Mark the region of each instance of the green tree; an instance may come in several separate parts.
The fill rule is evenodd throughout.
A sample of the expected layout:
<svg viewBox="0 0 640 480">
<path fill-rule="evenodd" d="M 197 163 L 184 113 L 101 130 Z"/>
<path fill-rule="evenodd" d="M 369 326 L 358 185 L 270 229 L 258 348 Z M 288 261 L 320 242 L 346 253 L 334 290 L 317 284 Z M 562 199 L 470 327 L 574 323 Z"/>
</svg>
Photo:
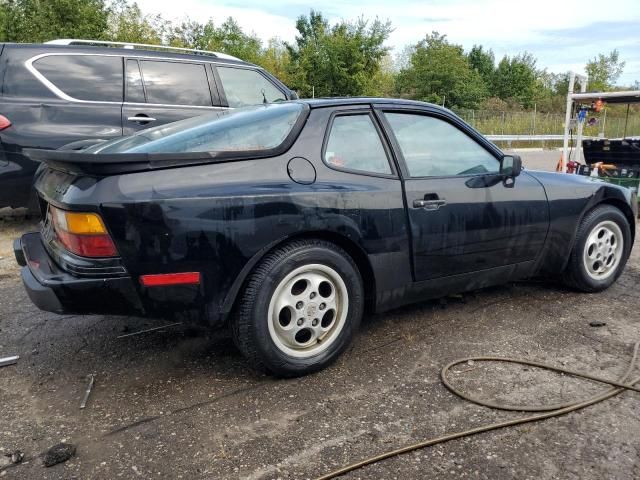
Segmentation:
<svg viewBox="0 0 640 480">
<path fill-rule="evenodd" d="M 382 97 L 393 97 L 395 93 L 395 81 L 396 73 L 393 60 L 390 55 L 386 55 L 381 59 L 379 68 L 372 78 L 370 83 L 362 94 L 367 96 Z"/>
<path fill-rule="evenodd" d="M 513 99 L 526 108 L 532 107 L 535 102 L 536 96 L 539 92 L 539 86 L 536 68 L 535 69 L 536 59 L 530 54 L 526 52 L 512 57 L 505 56 L 499 63 L 495 73 L 492 88 L 493 93 L 498 97 L 504 100 Z"/>
<path fill-rule="evenodd" d="M 262 51 L 259 58 L 256 63 L 264 68 L 275 76 L 280 80 L 287 85 L 291 84 L 289 76 L 291 68 L 290 67 L 290 56 L 285 44 L 280 40 L 276 38 L 272 38 L 268 42 L 267 46 Z"/>
<path fill-rule="evenodd" d="M 495 71 L 495 59 L 493 51 L 490 49 L 485 51 L 481 45 L 474 45 L 467 55 L 470 67 L 478 72 L 487 86 L 492 84 Z"/>
<path fill-rule="evenodd" d="M 317 96 L 354 96 L 374 93 L 374 78 L 379 74 L 381 61 L 387 54 L 389 50 L 384 44 L 391 31 L 390 22 L 382 22 L 377 19 L 370 23 L 362 18 L 354 22 L 343 21 L 331 26 L 321 13 L 312 10 L 309 16 L 300 16 L 296 23 L 298 34 L 294 44 L 286 44 L 291 60 L 290 69 L 291 87 L 299 91 L 302 96 L 311 96 L 312 92 Z"/>
<path fill-rule="evenodd" d="M 151 44 L 161 44 L 163 39 L 164 32 L 169 27 L 169 22 L 165 21 L 160 15 L 152 15 L 144 14 L 136 3 L 130 4 L 125 0 L 116 0 L 111 5 L 109 17 L 109 39 L 115 41 Z"/>
<path fill-rule="evenodd" d="M 106 34 L 109 11 L 105 4 L 104 0 L 0 0 L 0 41 L 19 42 L 42 42 L 58 38 L 104 39 Z"/>
<path fill-rule="evenodd" d="M 620 60 L 618 50 L 613 50 L 608 55 L 600 54 L 588 62 L 585 68 L 588 78 L 588 87 L 590 91 L 601 91 L 613 88 L 622 73 L 626 63 Z"/>
<path fill-rule="evenodd" d="M 475 108 L 488 94 L 487 89 L 479 72 L 471 67 L 468 59 L 463 50 L 462 46 L 449 43 L 445 36 L 433 31 L 415 46 L 410 56 L 409 65 L 400 72 L 396 80 L 397 91 L 402 96 L 445 105 L 450 107 Z"/>
<path fill-rule="evenodd" d="M 254 35 L 246 34 L 235 20 L 230 17 L 218 27 L 210 20 L 204 24 L 188 20 L 177 26 L 173 26 L 168 33 L 169 44 L 173 46 L 206 50 L 217 51 L 235 56 L 249 62 L 255 63 L 260 59 L 262 47 L 261 40 Z"/>
</svg>

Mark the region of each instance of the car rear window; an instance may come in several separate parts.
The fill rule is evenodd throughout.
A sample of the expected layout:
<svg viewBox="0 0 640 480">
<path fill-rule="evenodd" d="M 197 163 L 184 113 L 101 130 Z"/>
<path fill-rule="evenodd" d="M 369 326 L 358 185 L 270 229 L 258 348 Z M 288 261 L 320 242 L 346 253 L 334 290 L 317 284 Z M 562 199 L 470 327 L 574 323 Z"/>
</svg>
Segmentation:
<svg viewBox="0 0 640 480">
<path fill-rule="evenodd" d="M 123 61 L 121 56 L 91 55 L 48 55 L 35 61 L 33 65 L 38 72 L 42 74 L 45 78 L 66 95 L 78 100 L 122 102 L 123 98 Z"/>
<path fill-rule="evenodd" d="M 279 103 L 247 107 L 195 117 L 164 125 L 143 130 L 131 136 L 100 144 L 85 150 L 91 153 L 159 153 L 261 151 L 274 149 L 282 145 L 292 131 L 306 106 L 301 103 Z"/>
</svg>

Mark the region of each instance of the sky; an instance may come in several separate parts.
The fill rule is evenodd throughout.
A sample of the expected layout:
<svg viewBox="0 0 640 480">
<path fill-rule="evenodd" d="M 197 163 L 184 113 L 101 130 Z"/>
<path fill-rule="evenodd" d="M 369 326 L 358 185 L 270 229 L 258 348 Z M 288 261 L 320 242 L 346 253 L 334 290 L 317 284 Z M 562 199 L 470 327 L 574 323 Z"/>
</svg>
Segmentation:
<svg viewBox="0 0 640 480">
<path fill-rule="evenodd" d="M 624 72 L 618 81 L 618 85 L 630 85 L 640 80 L 640 0 L 531 0 L 527 1 L 513 0 L 318 0 L 315 4 L 297 0 L 270 1 L 246 0 L 135 0 L 145 13 L 158 13 L 171 20 L 189 19 L 204 22 L 212 18 L 218 24 L 231 15 L 248 32 L 252 32 L 265 41 L 274 36 L 292 42 L 296 37 L 295 21 L 299 16 L 308 14 L 311 8 L 321 12 L 333 23 L 340 20 L 354 20 L 361 16 L 372 19 L 390 20 L 394 29 L 387 43 L 397 55 L 405 46 L 415 43 L 433 30 L 446 35 L 450 41 L 462 45 L 468 50 L 475 44 L 480 44 L 493 50 L 498 61 L 504 55 L 514 55 L 527 50 L 538 59 L 537 66 L 557 73 L 571 70 L 584 74 L 584 64 L 599 53 L 606 53 L 618 48 L 622 60 L 626 61 Z"/>
</svg>

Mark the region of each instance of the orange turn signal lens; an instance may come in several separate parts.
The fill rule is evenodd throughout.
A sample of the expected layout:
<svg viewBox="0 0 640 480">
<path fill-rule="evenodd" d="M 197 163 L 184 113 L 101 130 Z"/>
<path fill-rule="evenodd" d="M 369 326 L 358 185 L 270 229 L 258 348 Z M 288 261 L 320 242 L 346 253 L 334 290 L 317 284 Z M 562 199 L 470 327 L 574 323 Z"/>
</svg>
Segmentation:
<svg viewBox="0 0 640 480">
<path fill-rule="evenodd" d="M 106 234 L 107 232 L 105 227 L 100 217 L 94 213 L 82 213 L 65 211 L 64 214 L 66 222 L 66 231 L 70 233 L 84 235 Z"/>
</svg>

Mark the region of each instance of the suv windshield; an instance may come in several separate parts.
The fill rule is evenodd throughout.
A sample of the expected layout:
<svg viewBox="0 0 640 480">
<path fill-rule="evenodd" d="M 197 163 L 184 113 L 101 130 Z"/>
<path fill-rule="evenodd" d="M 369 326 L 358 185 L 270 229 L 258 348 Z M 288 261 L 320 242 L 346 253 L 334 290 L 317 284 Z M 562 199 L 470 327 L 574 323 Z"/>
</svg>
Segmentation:
<svg viewBox="0 0 640 480">
<path fill-rule="evenodd" d="M 191 118 L 144 130 L 130 136 L 99 144 L 89 148 L 85 152 L 92 153 L 163 153 L 270 150 L 281 145 L 292 130 L 305 106 L 301 103 L 279 103 L 240 108 Z"/>
</svg>

